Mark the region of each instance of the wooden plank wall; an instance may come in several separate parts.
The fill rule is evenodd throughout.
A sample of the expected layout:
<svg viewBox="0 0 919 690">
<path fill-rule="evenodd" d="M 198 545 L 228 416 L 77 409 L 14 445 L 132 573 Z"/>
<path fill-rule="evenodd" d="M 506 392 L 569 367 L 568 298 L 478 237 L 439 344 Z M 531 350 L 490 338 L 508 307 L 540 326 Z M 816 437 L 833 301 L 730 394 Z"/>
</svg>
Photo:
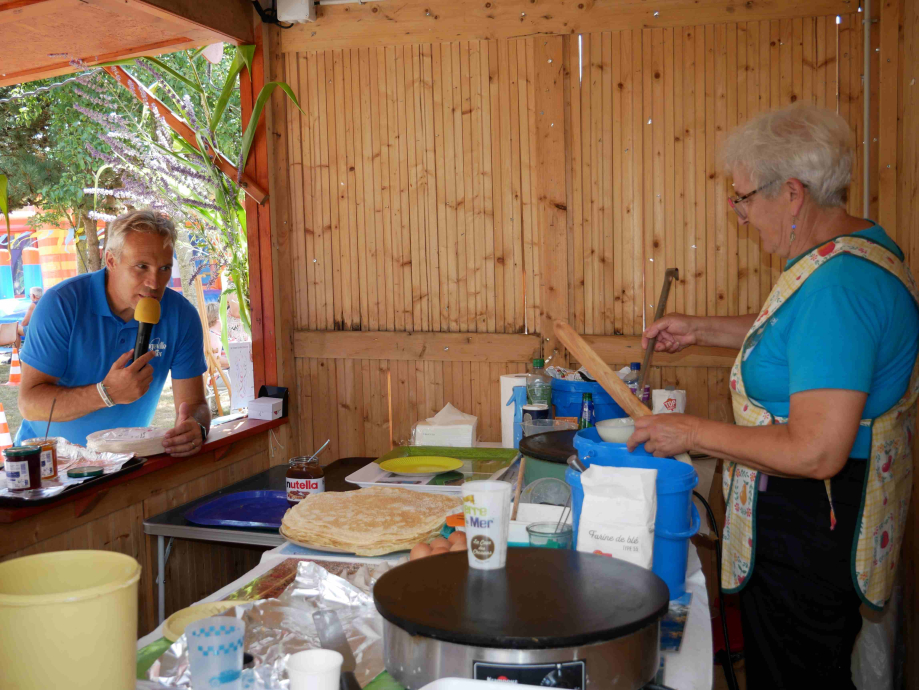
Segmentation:
<svg viewBox="0 0 919 690">
<path fill-rule="evenodd" d="M 825 16 L 519 38 L 308 50 L 301 47 L 282 52 L 283 76 L 295 90 L 304 112 L 288 108 L 286 123 L 295 331 L 436 332 L 549 335 L 541 317 L 547 287 L 565 271 L 569 318 L 582 333 L 600 336 L 637 335 L 653 309 L 666 267 L 677 266 L 682 274 L 668 308 L 693 314 L 741 315 L 758 309 L 781 270 L 781 261 L 762 252 L 757 234 L 738 224 L 726 201 L 731 186 L 716 164 L 727 132 L 762 110 L 801 101 L 840 109 L 861 140 L 861 15 Z M 498 375 L 525 370 L 525 361 L 405 361 L 381 349 L 377 358 L 314 357 L 308 347 L 295 347 L 302 452 L 332 437 L 332 457 L 378 454 L 409 438 L 411 424 L 450 402 L 480 418 L 481 438 L 499 439 Z M 563 117 L 547 126 L 563 128 L 568 265 L 556 266 L 542 253 L 537 163 L 541 142 L 556 134 L 542 122 L 538 58 L 563 60 L 564 78 L 550 83 L 563 90 Z M 664 367 L 653 370 L 652 384 L 686 387 L 692 412 L 726 420 L 730 409 L 725 368 Z M 849 206 L 857 210 L 861 197 L 861 146 L 859 142 Z"/>
</svg>

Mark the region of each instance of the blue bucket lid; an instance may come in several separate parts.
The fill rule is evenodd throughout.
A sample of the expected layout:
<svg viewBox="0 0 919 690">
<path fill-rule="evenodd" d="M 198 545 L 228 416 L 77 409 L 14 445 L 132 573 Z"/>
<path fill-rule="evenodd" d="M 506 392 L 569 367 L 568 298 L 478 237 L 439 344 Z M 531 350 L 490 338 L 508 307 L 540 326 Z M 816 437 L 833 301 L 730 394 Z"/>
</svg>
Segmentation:
<svg viewBox="0 0 919 690">
<path fill-rule="evenodd" d="M 630 453 L 625 444 L 603 442 L 598 432 L 594 427 L 580 431 L 575 435 L 574 442 L 579 458 L 584 465 L 597 464 L 608 466 L 653 469 L 658 470 L 657 483 L 658 493 L 675 493 L 690 490 L 698 484 L 698 477 L 694 468 L 690 465 L 672 458 L 658 458 L 647 452 L 642 444 Z"/>
</svg>

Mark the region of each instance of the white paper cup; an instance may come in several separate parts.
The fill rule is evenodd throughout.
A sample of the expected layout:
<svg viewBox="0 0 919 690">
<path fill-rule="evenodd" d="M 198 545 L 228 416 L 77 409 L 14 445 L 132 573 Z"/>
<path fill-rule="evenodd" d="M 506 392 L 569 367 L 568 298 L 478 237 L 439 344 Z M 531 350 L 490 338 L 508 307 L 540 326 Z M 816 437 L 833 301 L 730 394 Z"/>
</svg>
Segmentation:
<svg viewBox="0 0 919 690">
<path fill-rule="evenodd" d="M 243 664 L 245 625 L 243 621 L 237 618 L 228 616 L 218 616 L 201 619 L 190 624 L 185 628 L 192 686 L 193 690 L 206 690 L 213 687 L 218 687 L 224 690 L 239 690 L 241 686 L 241 675 Z"/>
<path fill-rule="evenodd" d="M 472 481 L 463 484 L 462 489 L 468 561 L 471 568 L 485 570 L 501 569 L 505 567 L 511 506 L 510 502 L 512 486 L 508 483 L 499 481 Z"/>
<path fill-rule="evenodd" d="M 295 653 L 288 659 L 287 670 L 289 681 L 289 690 L 339 690 L 341 668 L 344 659 L 339 652 L 323 649 L 313 649 Z"/>
</svg>

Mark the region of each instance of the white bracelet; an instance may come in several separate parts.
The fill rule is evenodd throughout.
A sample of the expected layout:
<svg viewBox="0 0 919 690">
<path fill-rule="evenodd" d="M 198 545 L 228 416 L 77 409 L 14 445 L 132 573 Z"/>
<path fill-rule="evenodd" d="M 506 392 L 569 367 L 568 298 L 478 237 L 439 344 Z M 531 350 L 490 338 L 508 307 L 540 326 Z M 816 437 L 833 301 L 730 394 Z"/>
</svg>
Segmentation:
<svg viewBox="0 0 919 690">
<path fill-rule="evenodd" d="M 96 385 L 97 390 L 104 403 L 106 407 L 114 407 L 116 404 L 111 398 L 108 394 L 103 383 L 104 382 L 98 382 Z"/>
</svg>

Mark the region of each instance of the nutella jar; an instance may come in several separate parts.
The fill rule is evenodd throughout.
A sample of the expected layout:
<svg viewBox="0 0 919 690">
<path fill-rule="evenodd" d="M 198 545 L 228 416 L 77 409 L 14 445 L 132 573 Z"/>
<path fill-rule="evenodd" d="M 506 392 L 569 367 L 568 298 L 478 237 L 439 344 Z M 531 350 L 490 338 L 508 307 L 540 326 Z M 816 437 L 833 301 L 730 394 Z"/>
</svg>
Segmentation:
<svg viewBox="0 0 919 690">
<path fill-rule="evenodd" d="M 325 492 L 323 469 L 316 458 L 296 457 L 290 460 L 286 478 L 287 499 L 292 507 L 311 494 Z"/>
</svg>

